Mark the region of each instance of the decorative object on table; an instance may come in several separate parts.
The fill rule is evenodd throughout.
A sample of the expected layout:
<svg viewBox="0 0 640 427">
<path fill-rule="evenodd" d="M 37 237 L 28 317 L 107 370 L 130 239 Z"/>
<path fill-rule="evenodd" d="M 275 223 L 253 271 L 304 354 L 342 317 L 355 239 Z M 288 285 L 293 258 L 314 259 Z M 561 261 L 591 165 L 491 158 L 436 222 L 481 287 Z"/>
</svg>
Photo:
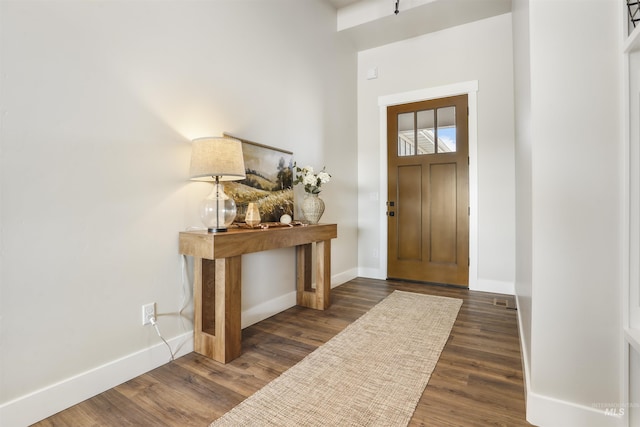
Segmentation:
<svg viewBox="0 0 640 427">
<path fill-rule="evenodd" d="M 316 174 L 312 166 L 307 166 L 300 168 L 293 164 L 298 174 L 293 184 L 304 183 L 305 197 L 301 205 L 302 212 L 307 221 L 311 224 L 317 224 L 321 217 L 325 209 L 325 205 L 323 200 L 319 196 L 321 189 L 321 185 L 330 182 L 331 175 L 327 173 L 324 167 L 321 171 Z"/>
<path fill-rule="evenodd" d="M 305 227 L 309 225 L 300 221 L 293 221 L 289 223 L 275 222 L 262 222 L 255 226 L 251 226 L 248 224 L 243 222 L 241 223 L 234 223 L 234 227 L 241 229 L 259 229 L 266 230 L 272 228 L 284 228 L 301 227 Z"/>
<path fill-rule="evenodd" d="M 311 224 L 317 224 L 325 210 L 325 206 L 324 201 L 320 198 L 318 194 L 307 193 L 301 205 L 301 210 L 306 220 Z"/>
<path fill-rule="evenodd" d="M 293 192 L 293 153 L 288 151 L 276 148 L 239 138 L 223 133 L 224 136 L 240 140 L 242 144 L 246 179 L 226 185 L 227 191 L 235 200 L 238 211 L 237 221 L 243 221 L 249 202 L 255 202 L 259 209 L 262 222 L 277 222 L 284 213 L 293 216 L 294 197 Z"/>
<path fill-rule="evenodd" d="M 281 216 L 280 221 L 283 224 L 290 224 L 292 221 L 291 215 L 285 214 Z"/>
<path fill-rule="evenodd" d="M 256 203 L 250 202 L 248 206 L 245 216 L 245 222 L 252 227 L 256 226 L 256 225 L 260 224 L 261 220 L 260 214 Z"/>
<path fill-rule="evenodd" d="M 212 192 L 200 203 L 200 217 L 209 232 L 224 232 L 236 217 L 236 205 L 234 199 L 225 194 L 222 182 L 239 180 L 245 178 L 245 169 L 241 141 L 232 138 L 222 137 L 205 137 L 192 140 L 192 147 L 190 173 L 191 180 L 204 181 L 214 181 Z"/>
</svg>

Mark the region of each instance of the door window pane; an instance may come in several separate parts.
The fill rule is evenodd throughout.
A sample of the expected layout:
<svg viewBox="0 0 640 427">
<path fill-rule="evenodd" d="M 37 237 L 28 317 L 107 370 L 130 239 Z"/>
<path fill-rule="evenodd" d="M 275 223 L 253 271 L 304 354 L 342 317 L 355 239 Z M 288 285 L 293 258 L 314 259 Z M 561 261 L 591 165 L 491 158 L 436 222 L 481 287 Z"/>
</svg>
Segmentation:
<svg viewBox="0 0 640 427">
<path fill-rule="evenodd" d="M 435 110 L 424 110 L 416 112 L 417 118 L 417 129 L 418 127 L 417 135 L 418 147 L 417 154 L 432 154 L 436 152 L 435 143 Z"/>
<path fill-rule="evenodd" d="M 449 107 L 437 109 L 437 143 L 437 152 L 441 153 L 456 152 L 456 134 L 455 111 L 455 106 L 451 106 Z"/>
<path fill-rule="evenodd" d="M 397 114 L 398 133 L 398 148 L 397 153 L 399 157 L 418 155 L 424 155 L 456 152 L 457 139 L 456 124 L 456 111 L 455 106 Z"/>
<path fill-rule="evenodd" d="M 413 111 L 408 113 L 404 113 L 398 114 L 398 157 L 415 155 L 415 130 L 414 126 L 415 120 Z"/>
</svg>

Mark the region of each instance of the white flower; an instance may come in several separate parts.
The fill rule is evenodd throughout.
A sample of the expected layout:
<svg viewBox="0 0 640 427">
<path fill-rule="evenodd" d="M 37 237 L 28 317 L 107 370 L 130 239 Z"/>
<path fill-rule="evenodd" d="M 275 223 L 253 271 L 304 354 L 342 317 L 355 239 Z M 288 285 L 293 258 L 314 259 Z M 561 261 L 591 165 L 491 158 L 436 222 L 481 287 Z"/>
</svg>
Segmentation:
<svg viewBox="0 0 640 427">
<path fill-rule="evenodd" d="M 327 183 L 330 181 L 330 175 L 324 171 L 322 171 L 318 174 L 318 178 L 322 184 Z"/>
<path fill-rule="evenodd" d="M 294 167 L 298 174 L 295 180 L 293 181 L 294 185 L 300 183 L 304 184 L 304 188 L 307 193 L 318 194 L 321 190 L 321 185 L 330 181 L 331 175 L 323 169 L 315 175 L 313 166 L 306 166 L 303 168 L 299 168 L 294 163 Z"/>
</svg>

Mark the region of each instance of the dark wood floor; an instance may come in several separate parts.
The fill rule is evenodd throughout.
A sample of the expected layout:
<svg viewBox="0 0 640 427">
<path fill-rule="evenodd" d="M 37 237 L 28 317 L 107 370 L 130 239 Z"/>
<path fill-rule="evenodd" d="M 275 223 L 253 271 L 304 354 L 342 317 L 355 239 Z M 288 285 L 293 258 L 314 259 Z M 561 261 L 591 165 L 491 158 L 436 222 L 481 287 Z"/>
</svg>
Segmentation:
<svg viewBox="0 0 640 427">
<path fill-rule="evenodd" d="M 494 298 L 507 299 L 513 308 L 513 298 L 502 295 L 476 292 L 455 288 L 357 278 L 332 290 L 332 305 L 326 312 L 294 307 L 243 330 L 243 355 L 226 366 L 192 353 L 105 392 L 36 424 L 42 426 L 205 426 L 282 373 L 339 332 L 396 289 L 400 290 L 459 298 L 464 302 L 447 343 L 413 416 L 410 426 L 526 426 L 520 348 L 515 310 L 494 304 Z"/>
</svg>

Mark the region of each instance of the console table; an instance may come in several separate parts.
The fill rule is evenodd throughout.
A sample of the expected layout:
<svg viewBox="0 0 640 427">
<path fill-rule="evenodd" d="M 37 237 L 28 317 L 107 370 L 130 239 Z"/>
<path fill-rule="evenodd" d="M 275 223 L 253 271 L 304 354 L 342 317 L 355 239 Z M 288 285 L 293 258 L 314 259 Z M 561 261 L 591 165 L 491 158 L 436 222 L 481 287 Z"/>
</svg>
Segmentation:
<svg viewBox="0 0 640 427">
<path fill-rule="evenodd" d="M 244 254 L 286 247 L 296 247 L 296 288 L 298 305 L 320 310 L 328 308 L 330 304 L 330 275 L 331 239 L 337 238 L 337 224 L 318 224 L 290 227 L 273 227 L 262 229 L 230 229 L 226 232 L 208 234 L 207 230 L 179 232 L 179 253 L 194 257 L 194 351 L 224 364 L 241 355 L 241 256 Z M 315 266 L 316 288 L 312 289 L 312 270 Z M 314 243 L 316 248 L 314 262 L 313 257 L 313 247 Z"/>
</svg>

